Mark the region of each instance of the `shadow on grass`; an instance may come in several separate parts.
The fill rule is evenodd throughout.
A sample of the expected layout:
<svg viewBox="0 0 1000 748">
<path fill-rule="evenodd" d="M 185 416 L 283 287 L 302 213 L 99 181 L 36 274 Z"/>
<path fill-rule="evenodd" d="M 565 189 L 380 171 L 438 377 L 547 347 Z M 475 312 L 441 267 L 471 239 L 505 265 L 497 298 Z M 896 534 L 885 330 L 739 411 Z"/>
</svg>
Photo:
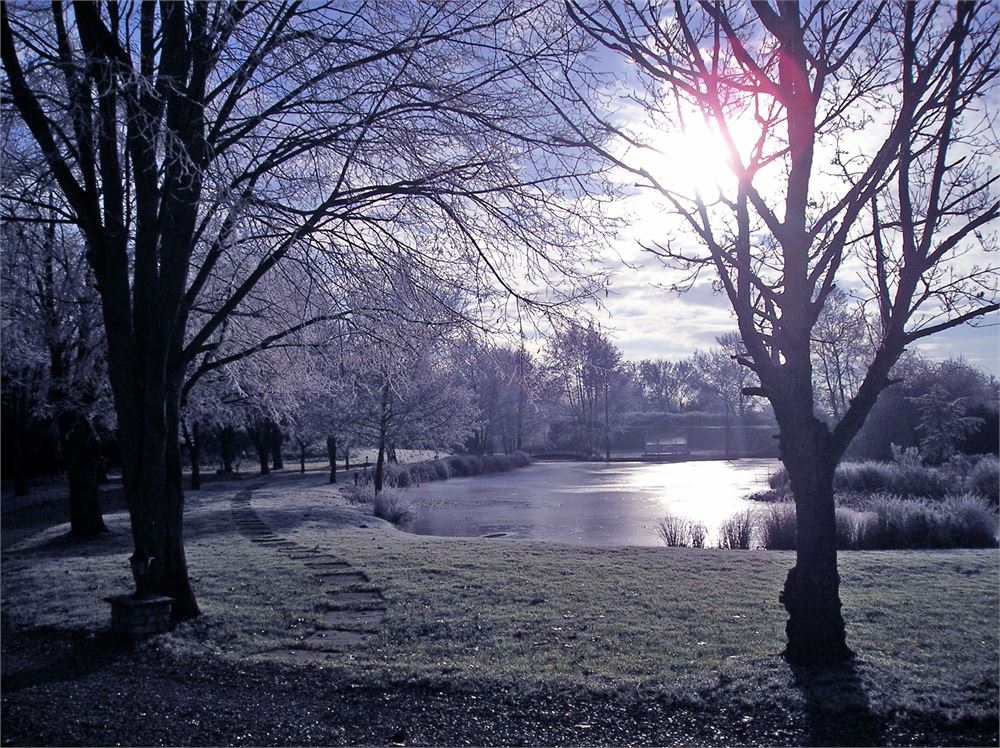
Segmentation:
<svg viewBox="0 0 1000 748">
<path fill-rule="evenodd" d="M 134 645 L 122 636 L 105 631 L 97 635 L 69 632 L 50 628 L 38 628 L 27 631 L 18 631 L 4 625 L 4 650 L 3 675 L 0 681 L 0 691 L 6 695 L 29 688 L 78 679 L 94 672 L 108 668 L 113 662 L 133 651 Z M 18 667 L 23 662 L 28 664 Z"/>
<path fill-rule="evenodd" d="M 806 729 L 809 735 L 808 745 L 825 746 L 873 746 L 885 744 L 884 719 L 874 713 L 859 676 L 857 662 L 852 660 L 835 666 L 792 666 L 794 684 L 801 692 L 805 700 Z"/>
</svg>

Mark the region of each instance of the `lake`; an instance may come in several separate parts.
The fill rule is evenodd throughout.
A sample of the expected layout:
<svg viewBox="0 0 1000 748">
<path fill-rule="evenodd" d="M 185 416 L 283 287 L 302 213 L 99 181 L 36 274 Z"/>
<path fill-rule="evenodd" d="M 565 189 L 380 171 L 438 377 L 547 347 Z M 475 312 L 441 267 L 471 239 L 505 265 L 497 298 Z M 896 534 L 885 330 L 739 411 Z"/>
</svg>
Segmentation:
<svg viewBox="0 0 1000 748">
<path fill-rule="evenodd" d="M 727 518 L 744 509 L 759 506 L 744 499 L 747 494 L 767 488 L 767 477 L 781 465 L 777 459 L 745 459 L 733 461 L 698 461 L 667 463 L 546 462 L 500 474 L 427 483 L 400 491 L 413 510 L 413 517 L 401 527 L 416 534 L 467 537 L 493 536 L 592 545 L 662 545 L 656 531 L 658 520 L 669 512 L 706 525 L 710 544 L 714 544 L 718 526 Z"/>
</svg>

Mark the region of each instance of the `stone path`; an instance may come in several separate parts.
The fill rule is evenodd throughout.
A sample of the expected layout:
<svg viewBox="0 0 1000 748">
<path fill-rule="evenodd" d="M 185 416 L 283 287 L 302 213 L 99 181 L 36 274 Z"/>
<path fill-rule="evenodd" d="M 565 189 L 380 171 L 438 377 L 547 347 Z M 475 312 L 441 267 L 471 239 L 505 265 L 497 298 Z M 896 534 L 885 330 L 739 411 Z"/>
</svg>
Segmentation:
<svg viewBox="0 0 1000 748">
<path fill-rule="evenodd" d="M 346 562 L 320 550 L 284 538 L 274 532 L 252 508 L 250 499 L 254 488 L 250 487 L 234 495 L 231 504 L 233 521 L 241 533 L 253 542 L 265 547 L 273 548 L 298 561 L 311 571 L 318 584 L 326 593 L 321 627 L 295 644 L 283 648 L 261 652 L 261 654 L 278 654 L 298 660 L 313 662 L 331 661 L 349 649 L 363 645 L 376 633 L 386 617 L 384 600 L 381 591 L 371 584 L 367 575 Z"/>
</svg>

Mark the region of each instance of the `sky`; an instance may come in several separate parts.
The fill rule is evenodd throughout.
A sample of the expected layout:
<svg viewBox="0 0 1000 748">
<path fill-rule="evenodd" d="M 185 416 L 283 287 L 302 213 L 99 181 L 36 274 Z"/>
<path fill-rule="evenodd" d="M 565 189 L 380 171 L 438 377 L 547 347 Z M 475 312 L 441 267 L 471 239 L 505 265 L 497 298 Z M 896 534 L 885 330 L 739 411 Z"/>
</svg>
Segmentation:
<svg viewBox="0 0 1000 748">
<path fill-rule="evenodd" d="M 717 336 L 736 330 L 736 322 L 724 294 L 714 294 L 709 284 L 701 284 L 687 293 L 679 294 L 655 286 L 665 274 L 656 267 L 658 260 L 651 256 L 637 269 L 622 268 L 613 275 L 609 296 L 602 300 L 604 308 L 597 316 L 626 359 L 635 361 L 645 358 L 661 358 L 676 360 L 690 356 L 695 350 L 713 347 Z M 961 326 L 927 338 L 915 346 L 921 354 L 933 360 L 964 358 L 969 363 L 1000 379 L 1000 326 L 994 324 L 986 327 Z"/>
<path fill-rule="evenodd" d="M 709 271 L 692 289 L 679 295 L 666 287 L 680 277 L 664 267 L 659 258 L 641 249 L 641 241 L 692 241 L 671 231 L 663 202 L 649 191 L 631 189 L 621 208 L 627 220 L 604 264 L 611 274 L 609 293 L 601 301 L 603 307 L 595 316 L 627 359 L 660 358 L 676 360 L 690 356 L 696 350 L 716 346 L 716 337 L 738 329 L 726 295 L 713 290 Z M 617 120 L 652 144 L 656 152 L 645 151 L 640 154 L 641 165 L 686 193 L 694 186 L 702 192 L 731 178 L 722 153 L 722 141 L 704 126 L 689 126 L 687 137 L 662 127 L 654 129 L 637 103 L 621 96 Z M 966 324 L 926 338 L 911 347 L 931 360 L 961 359 L 1000 379 L 1000 314 L 994 314 L 972 325 Z M 851 142 L 860 154 L 877 152 L 887 121 L 868 127 Z M 855 274 L 864 271 L 860 258 L 846 260 L 838 276 L 838 286 L 848 291 L 862 288 Z M 754 143 L 758 134 L 753 123 L 736 122 L 732 133 L 738 142 Z M 812 188 L 840 195 L 840 182 L 826 182 L 817 174 Z M 961 261 L 985 261 L 980 249 Z M 621 184 L 635 185 L 635 177 L 622 174 Z M 623 77 L 629 76 L 625 68 L 617 67 Z M 816 168 L 821 168 L 818 150 Z"/>
<path fill-rule="evenodd" d="M 662 207 L 647 197 L 632 197 L 632 221 L 617 239 L 605 263 L 611 274 L 609 290 L 595 316 L 628 360 L 636 361 L 646 358 L 677 360 L 688 357 L 696 350 L 716 346 L 716 337 L 737 330 L 736 320 L 725 294 L 712 288 L 713 273 L 708 272 L 688 291 L 680 293 L 669 290 L 669 284 L 680 277 L 677 272 L 666 268 L 658 257 L 641 249 L 640 241 L 662 232 L 665 221 Z M 931 360 L 962 359 L 993 376 L 1000 378 L 1000 315 L 995 314 L 975 326 L 966 324 L 920 340 L 913 348 Z"/>
</svg>

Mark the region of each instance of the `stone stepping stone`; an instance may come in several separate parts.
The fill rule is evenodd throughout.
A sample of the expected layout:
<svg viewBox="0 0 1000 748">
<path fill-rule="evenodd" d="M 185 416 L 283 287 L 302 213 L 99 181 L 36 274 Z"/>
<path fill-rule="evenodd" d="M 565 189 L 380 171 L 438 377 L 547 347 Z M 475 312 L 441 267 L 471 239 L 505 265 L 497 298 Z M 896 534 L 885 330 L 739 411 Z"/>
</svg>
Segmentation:
<svg viewBox="0 0 1000 748">
<path fill-rule="evenodd" d="M 340 629 L 367 630 L 375 632 L 385 620 L 387 616 L 385 609 L 356 610 L 352 609 L 337 609 L 325 611 L 322 616 L 325 624 L 331 628 Z"/>
<path fill-rule="evenodd" d="M 348 586 L 368 583 L 369 579 L 364 573 L 356 571 L 346 571 L 344 572 L 316 573 L 314 576 L 325 584 L 334 584 L 340 586 Z"/>
<path fill-rule="evenodd" d="M 318 550 L 306 549 L 298 550 L 289 551 L 287 555 L 291 558 L 296 560 L 305 559 L 316 558 L 321 555 L 322 552 Z"/>
<path fill-rule="evenodd" d="M 337 652 L 300 649 L 290 647 L 259 652 L 259 654 L 289 658 L 295 661 L 302 662 L 329 662 L 334 659 Z"/>
<path fill-rule="evenodd" d="M 346 562 L 326 557 L 314 557 L 316 558 L 304 561 L 304 565 L 311 568 L 322 569 L 350 569 L 350 565 Z"/>
<path fill-rule="evenodd" d="M 356 646 L 366 643 L 371 637 L 371 633 L 362 631 L 339 629 L 330 629 L 317 632 L 304 638 L 301 643 L 315 646 L 322 649 L 338 649 Z"/>
<path fill-rule="evenodd" d="M 363 605 L 374 606 L 381 606 L 384 601 L 380 593 L 376 590 L 354 591 L 345 591 L 330 590 L 328 601 L 330 609 L 340 609 Z"/>
</svg>

